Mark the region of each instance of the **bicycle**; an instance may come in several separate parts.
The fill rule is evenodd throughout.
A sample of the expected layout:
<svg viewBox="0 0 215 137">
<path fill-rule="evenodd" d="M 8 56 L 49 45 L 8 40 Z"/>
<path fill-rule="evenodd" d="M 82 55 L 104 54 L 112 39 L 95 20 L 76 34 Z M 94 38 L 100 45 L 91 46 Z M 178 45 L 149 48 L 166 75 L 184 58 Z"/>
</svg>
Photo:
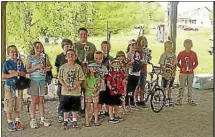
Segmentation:
<svg viewBox="0 0 215 137">
<path fill-rule="evenodd" d="M 163 108 L 165 104 L 165 100 L 166 100 L 165 94 L 162 88 L 160 87 L 159 82 L 159 75 L 163 74 L 162 73 L 161 68 L 157 66 L 155 66 L 151 63 L 149 61 L 148 65 L 149 63 L 152 67 L 152 72 L 147 73 L 150 75 L 150 81 L 146 81 L 145 88 L 143 92 L 144 92 L 144 102 L 147 102 L 150 96 L 150 102 L 152 111 L 156 113 L 160 112 Z M 154 81 L 153 79 L 154 75 L 156 75 L 156 79 Z"/>
</svg>

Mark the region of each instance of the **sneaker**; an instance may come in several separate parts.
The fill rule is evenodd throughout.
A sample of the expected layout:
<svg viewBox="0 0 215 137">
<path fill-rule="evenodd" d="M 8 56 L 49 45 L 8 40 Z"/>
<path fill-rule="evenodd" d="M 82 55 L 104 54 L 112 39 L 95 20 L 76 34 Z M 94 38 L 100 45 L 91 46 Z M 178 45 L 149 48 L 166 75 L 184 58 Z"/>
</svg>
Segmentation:
<svg viewBox="0 0 215 137">
<path fill-rule="evenodd" d="M 74 128 L 78 128 L 78 125 L 77 121 L 73 121 L 72 126 Z"/>
<path fill-rule="evenodd" d="M 187 102 L 189 103 L 188 104 L 195 106 L 199 105 L 194 101 L 192 100 Z"/>
<path fill-rule="evenodd" d="M 136 104 L 137 106 L 141 106 L 141 102 L 137 101 Z"/>
<path fill-rule="evenodd" d="M 106 111 L 104 115 L 108 117 L 109 117 L 109 113 L 107 112 Z"/>
<path fill-rule="evenodd" d="M 68 125 L 68 121 L 64 121 L 62 125 L 62 129 L 68 129 L 69 128 Z"/>
<path fill-rule="evenodd" d="M 182 105 L 182 101 L 180 100 L 176 100 L 178 101 L 174 104 L 177 105 Z"/>
<path fill-rule="evenodd" d="M 165 102 L 165 106 L 168 107 L 170 106 L 170 99 L 168 97 Z"/>
<path fill-rule="evenodd" d="M 142 108 L 148 108 L 148 107 L 144 101 L 143 100 L 140 104 Z"/>
<path fill-rule="evenodd" d="M 50 122 L 49 123 L 47 119 L 42 120 L 44 121 L 40 121 L 41 126 L 42 124 L 46 127 L 50 126 L 51 125 Z"/>
<path fill-rule="evenodd" d="M 119 123 L 119 120 L 115 118 L 111 119 L 108 120 L 109 123 L 113 123 L 114 124 Z"/>
<path fill-rule="evenodd" d="M 100 115 L 104 115 L 105 113 L 105 111 L 100 111 L 99 113 Z"/>
<path fill-rule="evenodd" d="M 130 107 L 133 111 L 136 107 L 134 105 L 131 105 Z"/>
<path fill-rule="evenodd" d="M 72 123 L 73 121 L 71 117 L 67 119 L 69 120 L 68 121 Z"/>
<path fill-rule="evenodd" d="M 38 126 L 35 119 L 34 119 L 30 121 L 30 127 L 34 129 L 37 128 L 38 128 Z"/>
<path fill-rule="evenodd" d="M 7 127 L 8 131 L 13 132 L 11 131 L 16 131 L 16 127 L 14 123 L 15 122 L 12 122 L 8 123 Z"/>
<path fill-rule="evenodd" d="M 120 121 L 123 121 L 124 119 L 123 118 L 118 116 L 119 117 L 116 117 L 114 118 Z"/>
<path fill-rule="evenodd" d="M 174 104 L 173 100 L 172 99 L 171 97 L 169 101 L 169 106 L 173 106 Z"/>
<path fill-rule="evenodd" d="M 58 123 L 62 123 L 64 119 L 62 116 L 59 116 L 58 119 Z"/>
<path fill-rule="evenodd" d="M 17 130 L 20 131 L 18 130 L 23 130 L 24 128 L 23 129 L 23 125 L 20 121 L 16 121 L 15 124 Z"/>
</svg>

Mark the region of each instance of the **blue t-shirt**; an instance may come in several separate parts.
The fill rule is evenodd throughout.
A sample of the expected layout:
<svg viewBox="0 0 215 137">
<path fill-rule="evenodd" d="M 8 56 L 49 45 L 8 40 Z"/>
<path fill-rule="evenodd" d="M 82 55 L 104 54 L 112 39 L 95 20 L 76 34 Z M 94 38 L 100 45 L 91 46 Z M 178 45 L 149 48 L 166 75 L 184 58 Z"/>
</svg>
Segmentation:
<svg viewBox="0 0 215 137">
<path fill-rule="evenodd" d="M 17 71 L 17 62 L 14 61 L 10 59 L 8 59 L 3 65 L 3 74 L 9 74 L 9 71 L 12 70 Z M 14 81 L 16 78 L 17 77 L 13 77 L 6 79 L 5 85 L 6 84 L 8 86 L 14 86 Z M 21 63 L 20 71 L 25 72 L 26 72 L 26 70 L 23 63 Z"/>
<path fill-rule="evenodd" d="M 29 75 L 32 80 L 39 81 L 45 81 L 46 79 L 46 73 L 43 73 L 43 71 L 39 69 L 40 70 L 37 70 L 29 74 Z M 35 58 L 35 57 L 31 55 L 27 57 L 28 62 L 29 62 L 31 67 L 35 67 L 37 65 L 41 63 L 41 58 Z"/>
</svg>

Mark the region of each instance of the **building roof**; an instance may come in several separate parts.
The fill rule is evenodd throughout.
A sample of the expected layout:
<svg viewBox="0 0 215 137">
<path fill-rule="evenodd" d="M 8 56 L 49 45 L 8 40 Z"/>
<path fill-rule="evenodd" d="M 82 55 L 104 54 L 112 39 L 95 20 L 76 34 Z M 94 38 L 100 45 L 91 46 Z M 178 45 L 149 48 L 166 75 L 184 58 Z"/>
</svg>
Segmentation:
<svg viewBox="0 0 215 137">
<path fill-rule="evenodd" d="M 211 10 L 209 8 L 205 7 L 199 7 L 199 8 L 192 10 L 184 12 L 179 14 L 178 18 L 181 19 L 196 19 L 196 16 L 200 16 L 198 15 L 201 11 L 202 12 L 203 9 L 205 9 L 209 12 L 211 12 Z"/>
</svg>

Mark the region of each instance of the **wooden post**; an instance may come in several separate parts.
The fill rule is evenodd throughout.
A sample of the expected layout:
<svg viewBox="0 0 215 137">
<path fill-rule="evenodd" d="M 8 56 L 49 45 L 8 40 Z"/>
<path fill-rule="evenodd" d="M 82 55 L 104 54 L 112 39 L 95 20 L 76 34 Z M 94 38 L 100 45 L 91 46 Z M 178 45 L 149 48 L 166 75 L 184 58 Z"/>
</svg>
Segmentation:
<svg viewBox="0 0 215 137">
<path fill-rule="evenodd" d="M 6 58 L 6 6 L 7 2 L 4 1 L 4 3 L 2 0 L 1 5 L 1 20 L 2 18 L 1 23 L 1 35 L 2 33 L 1 38 L 1 50 L 2 56 L 1 61 L 2 63 L 0 64 L 3 64 L 5 62 Z M 2 93 L 1 100 L 5 99 L 4 98 L 4 85 L 3 87 L 4 80 L 0 80 L 2 81 L 1 84 L 1 95 Z"/>
<path fill-rule="evenodd" d="M 1 2 L 1 20 L 2 18 L 1 23 L 1 34 L 2 32 L 1 39 L 1 46 L 2 56 L 2 60 L 1 58 L 2 64 L 6 59 L 6 2 Z"/>
<path fill-rule="evenodd" d="M 177 8 L 178 2 L 170 2 L 170 38 L 173 43 L 174 48 L 174 52 L 176 52 L 176 36 L 177 32 L 176 34 L 177 30 Z"/>
</svg>

